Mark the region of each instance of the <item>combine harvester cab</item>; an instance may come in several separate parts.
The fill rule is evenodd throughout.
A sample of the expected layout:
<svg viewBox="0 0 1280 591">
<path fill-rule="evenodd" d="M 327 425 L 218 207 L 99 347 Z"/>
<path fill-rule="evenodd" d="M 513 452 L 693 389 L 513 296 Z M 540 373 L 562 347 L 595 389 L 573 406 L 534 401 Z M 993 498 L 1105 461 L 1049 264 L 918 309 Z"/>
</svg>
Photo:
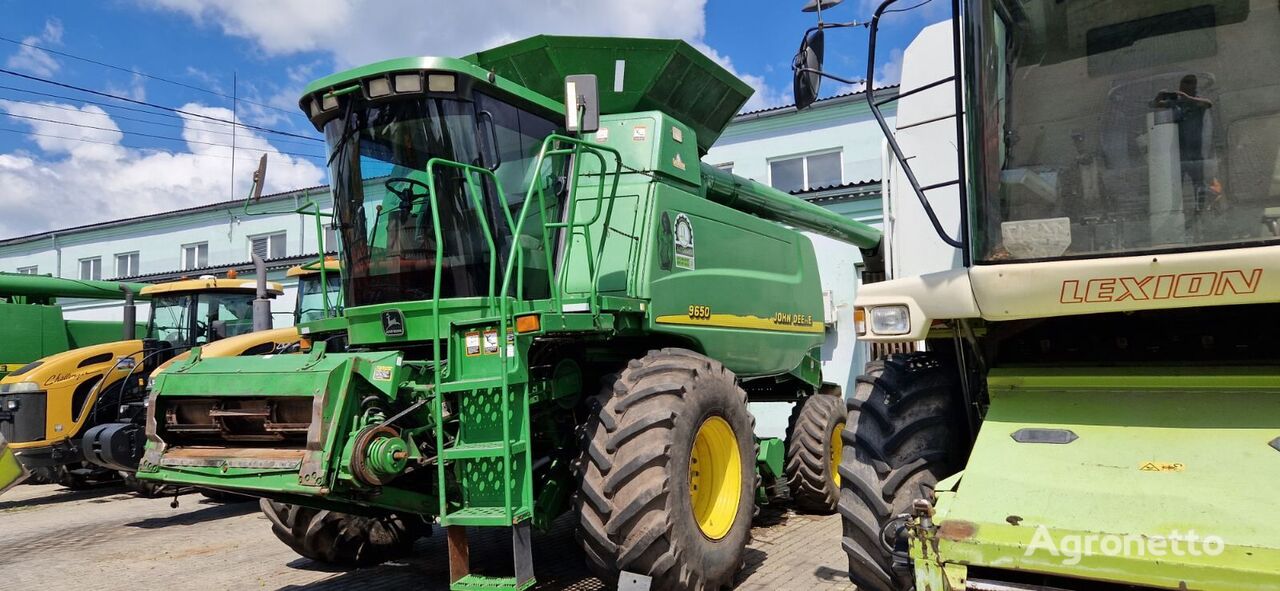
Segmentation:
<svg viewBox="0 0 1280 591">
<path fill-rule="evenodd" d="M 147 370 L 192 347 L 252 331 L 252 305 L 255 293 L 254 281 L 210 277 L 144 286 L 139 295 L 151 300 L 150 319 L 146 327 L 146 337 L 129 339 L 70 350 L 35 361 L 0 380 L 0 396 L 7 410 L 0 418 L 0 427 L 11 436 L 10 447 L 22 462 L 40 478 L 76 488 L 89 479 L 110 475 L 85 465 L 82 438 L 90 428 L 122 419 L 144 406 Z M 280 285 L 271 285 L 271 295 L 280 295 Z"/>
<path fill-rule="evenodd" d="M 303 556 L 329 562 L 366 565 L 406 551 L 431 520 L 447 528 L 453 589 L 522 589 L 534 584 L 530 532 L 573 510 L 591 565 L 609 580 L 623 570 L 651 575 L 657 588 L 714 588 L 728 583 L 741 565 L 755 500 L 771 498 L 785 477 L 807 507 L 834 511 L 836 473 L 829 460 L 832 425 L 844 420 L 841 400 L 821 390 L 822 295 L 811 241 L 785 223 L 865 247 L 878 243 L 877 231 L 767 187 L 702 165 L 698 160 L 751 93 L 747 86 L 681 41 L 537 37 L 460 59 L 420 58 L 386 61 L 319 80 L 308 87 L 300 106 L 331 142 L 335 217 L 342 241 L 344 331 L 314 338 L 308 354 L 212 358 L 196 353 L 157 376 L 139 477 L 153 482 L 211 487 L 262 496 L 275 533 Z M 754 439 L 750 400 L 800 401 L 803 421 L 821 423 L 824 436 L 792 439 L 790 452 L 819 467 L 783 471 L 783 441 Z M 513 563 L 501 577 L 470 572 L 467 526 L 510 528 Z"/>
<path fill-rule="evenodd" d="M 968 0 L 956 3 L 957 19 L 928 27 L 906 51 L 895 133 L 886 133 L 891 192 L 886 200 L 888 281 L 862 286 L 856 302 L 863 340 L 917 350 L 871 363 L 853 396 L 843 451 L 841 509 L 851 579 L 866 590 L 1280 589 L 1280 517 L 1268 508 L 1280 476 L 1280 283 L 1280 134 L 1279 13 L 1275 4 L 1245 0 L 1084 2 L 1044 0 Z M 879 18 L 908 3 L 889 0 L 872 21 L 872 80 Z"/>
</svg>

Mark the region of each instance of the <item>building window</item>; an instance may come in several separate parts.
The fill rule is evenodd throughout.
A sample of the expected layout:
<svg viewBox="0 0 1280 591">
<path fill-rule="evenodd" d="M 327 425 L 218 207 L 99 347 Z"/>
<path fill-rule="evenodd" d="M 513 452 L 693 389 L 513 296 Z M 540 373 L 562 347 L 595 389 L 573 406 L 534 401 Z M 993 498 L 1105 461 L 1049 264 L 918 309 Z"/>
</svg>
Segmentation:
<svg viewBox="0 0 1280 591">
<path fill-rule="evenodd" d="M 139 274 L 139 252 L 133 252 L 131 253 L 119 253 L 115 255 L 116 269 L 115 278 L 133 277 Z"/>
<path fill-rule="evenodd" d="M 79 259 L 79 278 L 82 280 L 101 280 L 101 257 Z"/>
<path fill-rule="evenodd" d="M 20 274 L 34 275 L 38 275 L 38 266 L 30 266 L 26 267 L 19 267 L 16 272 Z"/>
<path fill-rule="evenodd" d="M 182 248 L 182 270 L 188 270 L 202 268 L 208 266 L 208 242 L 199 243 L 184 245 Z"/>
<path fill-rule="evenodd" d="M 770 186 L 785 192 L 793 192 L 843 184 L 841 153 L 837 151 L 797 157 L 778 159 L 770 161 Z"/>
<path fill-rule="evenodd" d="M 264 259 L 276 259 L 284 257 L 286 253 L 285 243 L 286 233 L 281 232 L 266 235 L 254 236 L 249 237 L 249 252 L 250 258 L 255 255 Z"/>
</svg>

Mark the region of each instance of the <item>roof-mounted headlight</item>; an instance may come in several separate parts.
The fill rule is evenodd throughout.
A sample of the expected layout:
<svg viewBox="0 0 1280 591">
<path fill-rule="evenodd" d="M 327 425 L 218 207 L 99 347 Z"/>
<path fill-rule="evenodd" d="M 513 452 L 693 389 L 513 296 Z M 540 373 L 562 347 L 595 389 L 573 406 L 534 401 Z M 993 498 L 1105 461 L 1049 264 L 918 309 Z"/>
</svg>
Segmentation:
<svg viewBox="0 0 1280 591">
<path fill-rule="evenodd" d="M 394 89 L 396 93 L 422 93 L 422 79 L 420 74 L 416 73 L 410 74 L 398 74 L 394 76 Z"/>
<path fill-rule="evenodd" d="M 367 87 L 369 98 L 378 98 L 388 96 L 392 93 L 390 82 L 386 77 L 369 79 Z"/>
<path fill-rule="evenodd" d="M 432 92 L 449 93 L 456 92 L 457 86 L 456 76 L 452 74 L 442 74 L 432 73 L 427 75 L 428 81 L 428 91 Z"/>
</svg>

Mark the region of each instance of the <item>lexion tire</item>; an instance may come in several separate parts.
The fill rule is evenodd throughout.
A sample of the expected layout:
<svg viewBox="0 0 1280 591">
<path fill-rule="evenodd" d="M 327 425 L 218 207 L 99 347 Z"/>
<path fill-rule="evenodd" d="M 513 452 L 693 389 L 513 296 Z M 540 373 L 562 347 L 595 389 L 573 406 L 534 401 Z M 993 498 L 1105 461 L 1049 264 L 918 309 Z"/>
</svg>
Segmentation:
<svg viewBox="0 0 1280 591">
<path fill-rule="evenodd" d="M 715 361 L 686 349 L 662 349 L 632 361 L 594 402 L 595 411 L 585 430 L 582 456 L 578 464 L 580 488 L 575 501 L 579 517 L 579 538 L 593 570 L 608 582 L 616 582 L 620 569 L 652 576 L 654 589 L 708 590 L 731 584 L 742 562 L 754 510 L 755 457 L 754 420 L 747 409 L 745 392 L 737 386 L 734 374 Z"/>
<path fill-rule="evenodd" d="M 795 507 L 803 511 L 821 514 L 829 514 L 835 512 L 839 496 L 839 467 L 842 451 L 841 433 L 845 427 L 847 415 L 846 405 L 838 390 L 836 394 L 822 393 L 809 396 L 795 405 L 787 429 L 785 471 L 789 490 Z"/>
<path fill-rule="evenodd" d="M 417 517 L 402 518 L 393 515 L 380 518 L 365 517 L 277 502 L 263 498 L 260 503 L 261 509 L 271 523 L 273 533 L 281 540 L 301 556 L 323 563 L 346 567 L 360 567 L 371 566 L 408 555 L 415 541 L 429 531 L 430 526 Z"/>
<path fill-rule="evenodd" d="M 838 507 L 843 523 L 843 547 L 848 556 L 850 577 L 860 590 L 872 591 L 895 591 L 911 588 L 910 574 L 894 571 L 894 553 L 907 550 L 895 516 L 909 512 L 914 499 L 927 498 L 937 481 L 957 472 L 961 458 L 961 409 L 957 403 L 958 374 L 928 353 L 897 354 L 884 361 L 869 363 L 865 374 L 859 377 L 852 397 L 846 427 L 842 435 L 844 447 L 840 469 L 841 489 Z"/>
</svg>

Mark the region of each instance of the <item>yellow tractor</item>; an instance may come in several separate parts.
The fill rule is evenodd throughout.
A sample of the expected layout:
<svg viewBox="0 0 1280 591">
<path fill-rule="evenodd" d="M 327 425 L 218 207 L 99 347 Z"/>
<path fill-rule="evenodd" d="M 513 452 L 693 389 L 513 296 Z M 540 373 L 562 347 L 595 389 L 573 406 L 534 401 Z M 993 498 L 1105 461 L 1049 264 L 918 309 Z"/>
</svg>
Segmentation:
<svg viewBox="0 0 1280 591">
<path fill-rule="evenodd" d="M 298 280 L 292 326 L 263 329 L 222 339 L 200 346 L 199 357 L 204 358 L 227 357 L 289 353 L 309 348 L 303 334 L 318 322 L 333 318 L 341 307 L 340 266 L 336 259 L 327 259 L 293 267 L 286 272 L 286 276 Z M 90 464 L 120 473 L 128 487 L 144 496 L 154 496 L 167 492 L 160 486 L 137 480 L 134 476 L 145 445 L 145 423 L 148 396 L 134 399 L 130 408 L 121 408 L 115 421 L 94 426 L 85 431 L 83 439 L 83 456 Z M 193 353 L 189 350 L 171 357 L 150 371 L 147 392 L 157 376 L 175 365 L 188 359 Z M 225 499 L 215 491 L 200 491 L 211 498 Z"/>
<path fill-rule="evenodd" d="M 7 412 L 0 416 L 0 429 L 19 461 L 39 479 L 75 488 L 102 477 L 114 478 L 114 473 L 85 463 L 81 443 L 83 435 L 93 426 L 120 421 L 121 414 L 145 399 L 148 373 L 153 369 L 194 347 L 253 332 L 255 300 L 282 294 L 280 284 L 264 284 L 261 295 L 256 281 L 208 276 L 148 286 L 140 292 L 151 300 L 150 316 L 145 337 L 79 348 L 40 359 L 12 372 L 0 380 L 0 403 Z"/>
</svg>

